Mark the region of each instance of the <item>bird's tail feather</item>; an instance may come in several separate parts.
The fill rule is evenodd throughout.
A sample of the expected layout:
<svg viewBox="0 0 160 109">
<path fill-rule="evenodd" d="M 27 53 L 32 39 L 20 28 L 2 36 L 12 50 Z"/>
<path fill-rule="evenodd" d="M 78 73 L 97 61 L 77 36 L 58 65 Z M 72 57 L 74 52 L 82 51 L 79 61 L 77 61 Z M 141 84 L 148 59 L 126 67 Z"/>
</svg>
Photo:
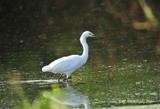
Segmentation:
<svg viewBox="0 0 160 109">
<path fill-rule="evenodd" d="M 50 67 L 47 65 L 46 67 L 45 65 L 42 69 L 43 72 L 45 72 L 49 71 Z"/>
</svg>

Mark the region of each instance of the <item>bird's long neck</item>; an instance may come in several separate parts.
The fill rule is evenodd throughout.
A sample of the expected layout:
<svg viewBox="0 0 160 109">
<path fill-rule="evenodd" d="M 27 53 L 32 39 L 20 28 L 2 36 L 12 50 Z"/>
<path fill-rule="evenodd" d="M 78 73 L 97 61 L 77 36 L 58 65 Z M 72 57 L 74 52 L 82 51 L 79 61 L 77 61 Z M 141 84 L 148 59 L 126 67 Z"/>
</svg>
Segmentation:
<svg viewBox="0 0 160 109">
<path fill-rule="evenodd" d="M 81 56 L 83 58 L 84 64 L 86 62 L 88 58 L 89 50 L 88 51 L 89 47 L 86 41 L 86 40 L 85 36 L 84 38 L 83 36 L 80 40 L 81 43 L 83 48 L 83 52 Z"/>
</svg>

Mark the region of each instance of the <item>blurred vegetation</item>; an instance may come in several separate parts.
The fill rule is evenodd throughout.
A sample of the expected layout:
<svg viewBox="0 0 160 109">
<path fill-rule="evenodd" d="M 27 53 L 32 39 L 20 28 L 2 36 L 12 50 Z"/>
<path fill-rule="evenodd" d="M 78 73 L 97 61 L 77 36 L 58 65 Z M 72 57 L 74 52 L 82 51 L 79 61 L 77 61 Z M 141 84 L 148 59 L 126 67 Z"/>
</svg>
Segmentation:
<svg viewBox="0 0 160 109">
<path fill-rule="evenodd" d="M 97 35 L 105 37 L 103 45 L 109 52 L 111 56 L 115 57 L 116 52 L 123 51 L 127 52 L 127 49 L 131 49 L 134 53 L 136 52 L 140 55 L 144 55 L 148 52 L 152 50 L 155 55 L 160 54 L 159 29 L 159 1 L 157 0 L 151 1 L 153 0 L 133 0 L 129 1 L 125 0 L 110 0 L 106 1 L 102 0 L 90 0 L 86 1 L 74 0 L 40 0 L 24 1 L 26 0 L 19 1 L 15 1 L 7 0 L 9 1 L 2 0 L 1 3 L 0 13 L 2 17 L 0 20 L 1 25 L 0 29 L 1 43 L 0 50 L 4 52 L 0 53 L 1 62 L 6 63 L 10 61 L 15 54 L 13 53 L 17 52 L 20 53 L 27 50 L 29 55 L 36 54 L 38 53 L 43 55 L 50 55 L 46 49 L 51 42 L 52 44 L 52 40 L 56 38 L 57 42 L 61 35 L 68 34 L 64 36 L 69 38 L 69 35 L 78 37 L 85 30 L 89 30 L 97 34 Z M 140 54 L 137 52 L 141 52 Z"/>
<path fill-rule="evenodd" d="M 49 99 L 50 98 L 45 98 L 43 95 L 44 92 L 41 92 L 38 98 L 36 99 L 38 100 L 33 100 L 35 101 L 30 103 L 29 100 L 23 100 L 22 103 L 23 103 L 21 108 L 20 106 L 20 109 L 73 109 L 69 106 L 63 105 L 54 101 Z M 53 94 L 54 92 L 58 94 L 59 96 L 63 96 L 63 94 L 61 90 L 60 85 L 56 84 L 52 85 L 51 91 L 44 91 L 50 93 L 52 92 Z M 54 91 L 55 90 L 57 91 Z"/>
</svg>

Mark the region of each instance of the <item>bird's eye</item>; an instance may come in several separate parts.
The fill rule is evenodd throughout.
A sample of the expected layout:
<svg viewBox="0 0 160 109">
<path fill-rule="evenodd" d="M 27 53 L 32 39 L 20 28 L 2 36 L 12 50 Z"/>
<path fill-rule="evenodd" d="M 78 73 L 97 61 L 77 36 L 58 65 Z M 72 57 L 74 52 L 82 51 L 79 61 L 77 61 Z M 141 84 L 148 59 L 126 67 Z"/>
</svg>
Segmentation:
<svg viewBox="0 0 160 109">
<path fill-rule="evenodd" d="M 89 33 L 90 36 L 93 34 Z"/>
</svg>

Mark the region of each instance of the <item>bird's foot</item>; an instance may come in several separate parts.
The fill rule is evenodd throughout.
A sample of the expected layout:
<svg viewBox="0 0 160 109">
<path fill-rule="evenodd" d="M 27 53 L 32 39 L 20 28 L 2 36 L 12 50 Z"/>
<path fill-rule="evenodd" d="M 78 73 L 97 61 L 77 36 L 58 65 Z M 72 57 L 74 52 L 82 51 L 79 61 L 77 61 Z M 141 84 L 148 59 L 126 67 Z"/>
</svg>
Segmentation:
<svg viewBox="0 0 160 109">
<path fill-rule="evenodd" d="M 58 79 L 59 84 L 60 83 L 63 76 L 63 75 L 62 73 Z"/>
<path fill-rule="evenodd" d="M 60 82 L 68 83 L 72 81 L 71 77 L 67 78 L 63 78 L 61 82 L 60 80 Z"/>
<path fill-rule="evenodd" d="M 64 78 L 63 81 L 64 82 L 66 83 L 71 82 L 71 78 Z"/>
<path fill-rule="evenodd" d="M 73 77 L 63 78 L 63 75 L 62 73 L 58 79 L 58 81 L 59 83 L 64 82 L 69 82 L 73 79 L 71 78 Z"/>
</svg>

